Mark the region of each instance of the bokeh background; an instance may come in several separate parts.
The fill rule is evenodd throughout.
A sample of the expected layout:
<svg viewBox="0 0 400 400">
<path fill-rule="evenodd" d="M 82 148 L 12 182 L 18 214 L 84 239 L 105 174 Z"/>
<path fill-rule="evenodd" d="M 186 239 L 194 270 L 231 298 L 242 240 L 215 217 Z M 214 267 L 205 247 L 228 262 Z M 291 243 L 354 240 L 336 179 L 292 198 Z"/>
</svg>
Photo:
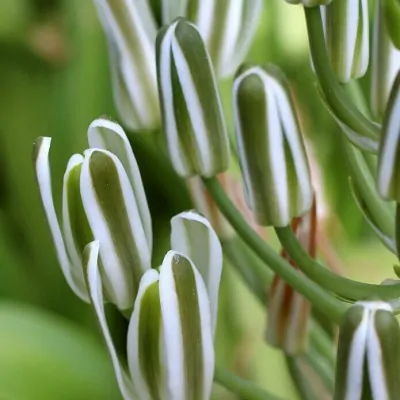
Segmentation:
<svg viewBox="0 0 400 400">
<path fill-rule="evenodd" d="M 105 41 L 91 0 L 0 0 L 0 396 L 0 400 L 93 399 L 120 399 L 112 369 L 90 308 L 73 296 L 61 274 L 41 205 L 33 171 L 31 151 L 36 136 L 49 136 L 53 138 L 51 154 L 53 185 L 56 202 L 60 205 L 63 170 L 70 155 L 86 148 L 86 130 L 92 119 L 105 114 L 117 119 L 112 100 Z M 287 5 L 283 0 L 266 0 L 255 40 L 248 57 L 248 61 L 259 63 L 272 62 L 278 64 L 289 76 L 305 134 L 314 145 L 316 157 L 323 170 L 324 189 L 330 212 L 326 223 L 329 237 L 348 276 L 371 282 L 379 282 L 392 275 L 393 258 L 376 240 L 365 224 L 351 197 L 348 184 L 348 167 L 344 156 L 341 134 L 321 104 L 309 60 L 307 36 L 301 7 Z M 268 316 L 227 263 L 221 290 L 220 317 L 216 346 L 218 364 L 254 381 L 287 399 L 297 399 L 296 394 L 281 353 L 268 347 L 262 339 Z M 173 177 L 172 171 L 161 169 L 159 161 L 160 153 L 155 142 L 145 137 L 130 137 L 140 165 L 153 217 L 155 236 L 155 264 L 168 246 L 169 218 L 175 213 L 191 207 L 189 198 L 183 185 Z M 109 306 L 109 319 L 119 351 L 124 354 L 126 321 Z M 220 83 L 228 122 L 232 130 L 230 95 L 231 80 Z M 217 385 L 215 391 L 215 399 L 235 399 Z M 368 73 L 361 84 L 367 102 L 369 94 Z M 171 174 L 174 186 L 164 184 L 164 174 Z M 270 232 L 267 240 L 277 243 Z"/>
</svg>

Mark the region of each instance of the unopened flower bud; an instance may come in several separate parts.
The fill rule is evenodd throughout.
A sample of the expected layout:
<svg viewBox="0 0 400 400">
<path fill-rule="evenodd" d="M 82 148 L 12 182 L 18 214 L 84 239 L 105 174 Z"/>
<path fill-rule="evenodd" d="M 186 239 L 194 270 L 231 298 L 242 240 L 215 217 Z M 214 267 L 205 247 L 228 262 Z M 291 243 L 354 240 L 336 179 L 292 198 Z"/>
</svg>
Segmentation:
<svg viewBox="0 0 400 400">
<path fill-rule="evenodd" d="M 159 128 L 161 123 L 158 101 L 155 62 L 154 42 L 156 35 L 157 27 L 149 6 L 146 1 L 112 0 L 94 0 L 99 16 L 107 37 L 115 105 L 122 121 L 127 128 L 134 130 L 146 130 Z"/>
<path fill-rule="evenodd" d="M 200 34 L 194 25 L 182 19 L 179 19 L 159 32 L 156 43 L 158 80 L 164 128 L 171 160 L 176 172 L 183 177 L 198 175 L 205 177 L 211 177 L 228 168 L 230 155 L 228 138 L 220 99 L 210 59 Z"/>
<path fill-rule="evenodd" d="M 269 344 L 276 347 L 282 348 L 286 354 L 295 355 L 302 353 L 306 350 L 308 343 L 308 339 L 309 317 L 311 308 L 310 304 L 303 296 L 298 293 L 281 278 L 275 274 L 269 294 L 268 309 L 268 322 L 266 335 L 266 339 Z M 316 203 L 314 202 L 310 212 L 300 218 L 296 218 L 292 223 L 292 228 L 302 246 L 312 258 L 316 258 L 317 234 L 317 220 Z M 294 268 L 298 269 L 284 250 L 282 250 L 282 257 L 288 260 Z"/>
<path fill-rule="evenodd" d="M 382 0 L 386 20 L 387 28 L 388 32 L 394 45 L 400 50 L 400 0 Z"/>
<path fill-rule="evenodd" d="M 394 200 L 400 203 L 400 173 L 399 169 L 400 155 L 400 70 L 395 80 L 393 86 L 389 99 L 382 127 L 382 133 L 378 157 L 377 183 L 378 191 L 382 197 L 388 200 Z"/>
<path fill-rule="evenodd" d="M 395 400 L 400 392 L 400 381 L 398 377 L 400 373 L 400 328 L 389 304 L 381 301 L 361 301 L 356 303 L 348 309 L 343 318 L 340 330 L 336 371 L 334 400 L 360 400 L 365 398 Z"/>
<path fill-rule="evenodd" d="M 250 209 L 254 212 L 257 222 L 262 225 L 287 226 L 294 217 L 300 216 L 310 209 L 312 202 L 312 191 L 309 168 L 303 141 L 299 125 L 287 84 L 283 75 L 276 67 L 270 66 L 264 68 L 257 66 L 250 66 L 240 70 L 234 82 L 233 90 L 235 125 L 239 157 L 244 183 L 246 199 Z"/>
<path fill-rule="evenodd" d="M 255 33 L 262 8 L 262 0 L 228 0 L 224 1 L 216 0 L 204 0 L 202 1 L 197 1 L 196 7 L 192 7 L 194 18 L 189 14 L 188 16 L 197 27 L 203 38 L 211 57 L 217 76 L 223 78 L 232 75 L 243 61 L 248 51 Z"/>
<path fill-rule="evenodd" d="M 88 302 L 88 297 L 83 273 L 82 252 L 85 246 L 94 239 L 101 242 L 101 269 L 107 301 L 114 303 L 120 310 L 124 311 L 132 309 L 141 277 L 146 270 L 150 268 L 152 244 L 151 220 L 137 164 L 124 131 L 118 124 L 104 119 L 98 119 L 91 124 L 88 131 L 89 144 L 97 147 L 85 151 L 84 156 L 76 154 L 71 157 L 64 176 L 62 213 L 64 227 L 60 228 L 54 205 L 51 187 L 50 170 L 48 156 L 50 145 L 50 138 L 41 138 L 36 142 L 35 153 L 35 166 L 40 192 L 62 270 L 70 286 L 79 297 Z"/>
<path fill-rule="evenodd" d="M 334 0 L 329 5 L 321 7 L 321 12 L 323 21 L 326 46 L 332 67 L 339 81 L 343 82 L 347 82 L 352 78 L 358 78 L 364 75 L 367 71 L 369 60 L 369 35 L 368 4 L 367 0 Z"/>
<path fill-rule="evenodd" d="M 392 85 L 397 73 L 400 69 L 400 50 L 397 50 L 389 37 L 383 11 L 385 0 L 380 0 L 376 2 L 376 8 L 374 21 L 371 66 L 371 97 L 370 99 L 371 109 L 375 117 L 380 120 L 383 117 Z"/>
<path fill-rule="evenodd" d="M 86 247 L 85 265 L 91 301 L 95 310 L 113 365 L 120 391 L 125 400 L 135 400 L 172 399 L 176 400 L 199 399 L 210 399 L 214 370 L 214 350 L 210 307 L 206 287 L 200 274 L 190 260 L 180 253 L 169 251 L 166 255 L 159 271 L 150 269 L 142 277 L 129 326 L 127 337 L 127 352 L 129 371 L 125 370 L 118 358 L 106 320 L 103 303 L 101 276 L 97 261 L 100 242 L 93 242 Z"/>
</svg>

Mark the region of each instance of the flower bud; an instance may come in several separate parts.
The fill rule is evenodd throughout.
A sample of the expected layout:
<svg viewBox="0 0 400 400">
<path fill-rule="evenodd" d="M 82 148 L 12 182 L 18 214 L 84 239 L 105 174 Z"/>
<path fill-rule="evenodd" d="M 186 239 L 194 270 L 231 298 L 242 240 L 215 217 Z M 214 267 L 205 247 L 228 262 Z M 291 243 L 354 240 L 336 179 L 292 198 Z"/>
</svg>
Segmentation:
<svg viewBox="0 0 400 400">
<path fill-rule="evenodd" d="M 321 11 L 323 22 L 326 46 L 333 70 L 340 82 L 347 82 L 352 78 L 358 78 L 364 75 L 367 71 L 369 59 L 369 34 L 368 5 L 367 0 L 334 0 L 329 5 L 321 7 Z"/>
<path fill-rule="evenodd" d="M 387 28 L 388 32 L 394 45 L 400 50 L 400 0 L 382 0 L 386 20 Z"/>
<path fill-rule="evenodd" d="M 387 200 L 394 200 L 400 203 L 400 172 L 398 167 L 399 163 L 400 131 L 400 70 L 393 85 L 390 95 L 382 127 L 382 133 L 378 155 L 377 186 L 379 194 Z"/>
<path fill-rule="evenodd" d="M 94 0 L 102 25 L 107 37 L 115 104 L 121 119 L 128 128 L 134 130 L 141 130 L 156 129 L 160 127 L 160 114 L 159 110 L 156 77 L 156 72 L 154 60 L 154 42 L 157 30 L 156 24 L 147 1 L 112 0 Z"/>
<path fill-rule="evenodd" d="M 366 398 L 381 399 L 396 399 L 400 391 L 400 382 L 398 378 L 400 371 L 400 331 L 398 323 L 389 304 L 381 301 L 367 301 L 356 303 L 348 309 L 343 318 L 340 330 L 336 371 L 334 400 L 350 399 L 359 400 Z"/>
<path fill-rule="evenodd" d="M 205 177 L 210 177 L 228 168 L 230 155 L 229 145 L 222 107 L 210 59 L 200 35 L 195 26 L 181 18 L 159 32 L 156 43 L 158 80 L 164 128 L 171 160 L 176 172 L 183 177 L 198 175 Z"/>
<path fill-rule="evenodd" d="M 217 321 L 218 307 L 218 296 L 222 270 L 223 258 L 221 245 L 215 232 L 207 219 L 193 211 L 179 213 L 171 219 L 171 249 L 179 252 L 191 259 L 196 268 L 200 273 L 206 286 L 210 303 L 213 332 L 215 333 Z"/>
<path fill-rule="evenodd" d="M 246 199 L 250 209 L 254 212 L 257 222 L 262 225 L 286 226 L 290 224 L 292 218 L 302 215 L 312 206 L 312 192 L 309 167 L 298 121 L 286 82 L 280 71 L 271 65 L 265 68 L 255 66 L 245 68 L 240 71 L 234 81 L 233 90 L 235 125 L 239 157 L 244 183 Z"/>
<path fill-rule="evenodd" d="M 329 4 L 332 0 L 285 0 L 287 3 L 292 4 L 300 4 L 304 6 L 305 7 L 312 7 L 325 5 Z"/>
<path fill-rule="evenodd" d="M 243 61 L 249 49 L 257 27 L 257 23 L 262 10 L 262 0 L 228 0 L 224 1 L 216 0 L 204 0 L 196 2 L 196 7 L 192 7 L 194 18 L 189 14 L 188 16 L 197 27 L 204 40 L 211 57 L 217 76 L 223 78 L 232 75 Z"/>
<path fill-rule="evenodd" d="M 178 400 L 210 398 L 214 371 L 214 355 L 211 317 L 207 290 L 200 274 L 189 259 L 177 252 L 169 251 L 166 255 L 159 271 L 150 269 L 142 277 L 132 316 L 130 320 L 127 338 L 127 349 L 129 372 L 124 369 L 119 360 L 106 322 L 101 289 L 101 277 L 97 263 L 98 251 L 98 241 L 87 246 L 85 260 L 91 299 L 112 361 L 121 393 L 125 400 L 133 400 L 174 399 Z"/>
<path fill-rule="evenodd" d="M 281 278 L 275 274 L 269 293 L 268 310 L 268 322 L 266 335 L 266 339 L 269 344 L 276 347 L 282 348 L 287 355 L 296 355 L 302 353 L 306 350 L 308 343 L 309 317 L 311 309 L 310 304 L 305 298 L 298 293 Z M 317 234 L 317 214 L 315 201 L 313 201 L 313 206 L 309 213 L 300 218 L 293 219 L 292 228 L 304 249 L 309 253 L 312 258 L 316 258 Z M 282 257 L 288 260 L 295 269 L 298 269 L 296 265 L 283 249 Z"/>
<path fill-rule="evenodd" d="M 35 149 L 35 165 L 40 192 L 62 270 L 70 286 L 79 297 L 88 302 L 88 297 L 83 273 L 82 252 L 85 246 L 94 239 L 101 242 L 101 271 L 103 275 L 104 287 L 107 300 L 115 304 L 120 310 L 125 311 L 133 307 L 140 279 L 143 273 L 150 268 L 152 244 L 151 220 L 138 167 L 125 133 L 119 125 L 104 119 L 98 119 L 91 124 L 88 131 L 89 144 L 98 148 L 86 150 L 84 156 L 76 154 L 71 157 L 64 176 L 62 212 L 63 218 L 63 229 L 60 228 L 55 209 L 51 188 L 50 170 L 48 156 L 51 138 L 42 138 L 37 141 Z"/>
<path fill-rule="evenodd" d="M 375 117 L 380 120 L 383 117 L 392 85 L 397 73 L 400 69 L 400 51 L 396 49 L 392 43 L 387 31 L 387 26 L 384 16 L 383 10 L 385 1 L 379 0 L 376 4 L 372 49 L 371 70 L 371 109 Z"/>
</svg>

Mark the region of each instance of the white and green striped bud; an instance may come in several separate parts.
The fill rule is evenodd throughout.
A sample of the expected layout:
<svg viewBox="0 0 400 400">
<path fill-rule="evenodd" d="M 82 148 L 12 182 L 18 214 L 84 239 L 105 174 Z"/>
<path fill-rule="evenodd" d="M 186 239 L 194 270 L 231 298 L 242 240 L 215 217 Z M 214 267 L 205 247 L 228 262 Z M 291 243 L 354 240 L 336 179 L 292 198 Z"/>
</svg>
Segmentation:
<svg viewBox="0 0 400 400">
<path fill-rule="evenodd" d="M 399 378 L 400 370 L 400 329 L 391 307 L 388 303 L 377 301 L 363 301 L 357 303 L 349 308 L 343 317 L 340 330 L 336 370 L 334 400 L 360 400 L 365 398 L 388 400 L 396 400 L 400 392 L 400 382 Z"/>
<path fill-rule="evenodd" d="M 400 203 L 400 172 L 399 168 L 400 146 L 400 70 L 393 85 L 383 122 L 381 139 L 378 157 L 377 182 L 377 187 L 380 195 L 387 200 L 394 200 Z"/>
<path fill-rule="evenodd" d="M 285 0 L 287 3 L 292 4 L 300 4 L 304 6 L 305 7 L 312 7 L 325 5 L 329 4 L 332 0 Z"/>
<path fill-rule="evenodd" d="M 185 255 L 193 262 L 203 279 L 207 289 L 210 302 L 213 331 L 215 333 L 217 323 L 219 287 L 221 278 L 223 261 L 222 248 L 218 238 L 209 221 L 199 214 L 193 211 L 189 211 L 178 214 L 171 219 L 171 248 Z"/>
<path fill-rule="evenodd" d="M 246 199 L 250 209 L 254 212 L 257 222 L 261 225 L 288 226 L 294 217 L 300 216 L 311 208 L 313 195 L 311 184 L 309 167 L 305 149 L 296 113 L 286 80 L 282 73 L 275 66 L 268 66 L 264 68 L 257 66 L 250 66 L 241 69 L 235 78 L 233 89 L 235 128 L 238 147 L 239 159 L 244 183 Z"/>
<path fill-rule="evenodd" d="M 359 78 L 365 74 L 367 70 L 369 61 L 369 35 L 368 4 L 367 0 L 334 0 L 329 5 L 321 7 L 326 47 L 331 63 L 333 69 L 337 77 L 340 82 L 347 82 L 351 79 Z"/>
<path fill-rule="evenodd" d="M 257 24 L 262 10 L 262 0 L 204 0 L 200 1 L 189 1 L 189 5 L 190 11 L 188 17 L 196 25 L 204 40 L 212 60 L 217 76 L 223 78 L 233 75 L 246 56 L 257 28 Z"/>
<path fill-rule="evenodd" d="M 161 126 L 156 77 L 154 43 L 157 31 L 157 27 L 149 5 L 146 1 L 112 0 L 94 0 L 102 25 L 107 37 L 115 104 L 121 120 L 125 126 L 132 130 L 146 130 L 157 129 Z"/>
<path fill-rule="evenodd" d="M 371 68 L 371 95 L 370 99 L 371 109 L 375 118 L 380 120 L 384 115 L 390 91 L 397 73 L 400 69 L 400 50 L 396 49 L 391 40 L 388 34 L 386 23 L 383 10 L 385 1 L 379 0 L 376 3 L 373 33 Z"/>
<path fill-rule="evenodd" d="M 387 27 L 388 32 L 394 45 L 400 50 L 400 0 L 383 0 L 383 4 L 386 21 Z"/>
<path fill-rule="evenodd" d="M 181 177 L 189 177 L 195 175 L 210 177 L 228 168 L 230 156 L 229 145 L 222 107 L 210 59 L 200 34 L 194 25 L 182 19 L 179 19 L 159 32 L 156 43 L 158 82 L 164 129 L 166 136 L 170 157 L 175 170 Z"/>
<path fill-rule="evenodd" d="M 206 287 L 200 274 L 190 260 L 178 252 L 169 251 L 166 255 L 159 271 L 149 270 L 142 277 L 127 335 L 127 351 L 129 372 L 124 369 L 119 360 L 106 322 L 101 289 L 101 275 L 97 264 L 98 242 L 93 242 L 86 249 L 86 262 L 90 295 L 114 368 L 121 393 L 125 400 L 158 400 L 162 399 L 187 400 L 206 400 L 210 399 L 214 369 L 214 360 L 213 337 L 210 308 Z"/>
<path fill-rule="evenodd" d="M 84 156 L 76 154 L 71 157 L 64 178 L 62 211 L 63 225 L 61 230 L 57 217 L 52 194 L 48 154 L 51 138 L 42 138 L 37 141 L 35 149 L 35 163 L 40 192 L 62 270 L 70 286 L 78 296 L 87 301 L 88 299 L 82 264 L 82 252 L 85 246 L 94 239 L 101 242 L 101 269 L 107 301 L 114 303 L 121 311 L 132 310 L 141 277 L 151 264 L 152 236 L 150 216 L 138 167 L 125 133 L 119 125 L 104 119 L 98 119 L 91 124 L 88 131 L 89 145 L 98 147 L 86 150 Z"/>
</svg>

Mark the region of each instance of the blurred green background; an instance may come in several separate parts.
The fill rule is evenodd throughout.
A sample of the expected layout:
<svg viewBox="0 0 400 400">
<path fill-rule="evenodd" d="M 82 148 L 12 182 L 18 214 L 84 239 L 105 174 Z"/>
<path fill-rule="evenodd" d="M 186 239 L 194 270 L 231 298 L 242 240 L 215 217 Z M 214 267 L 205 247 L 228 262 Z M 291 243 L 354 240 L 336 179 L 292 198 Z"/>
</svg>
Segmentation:
<svg viewBox="0 0 400 400">
<path fill-rule="evenodd" d="M 86 130 L 91 120 L 105 113 L 117 119 L 112 102 L 105 42 L 92 2 L 88 0 L 0 0 L 0 314 L 0 400 L 73 399 L 120 399 L 113 373 L 90 308 L 75 297 L 66 285 L 57 262 L 36 186 L 31 157 L 32 142 L 39 136 L 53 136 L 51 155 L 53 186 L 56 202 L 60 204 L 63 168 L 72 153 L 82 151 L 86 145 Z M 329 200 L 331 212 L 328 222 L 330 238 L 346 268 L 347 275 L 361 280 L 378 282 L 389 276 L 394 259 L 372 236 L 352 200 L 348 186 L 348 168 L 342 150 L 341 134 L 321 105 L 310 66 L 306 31 L 301 7 L 289 6 L 281 0 L 267 0 L 264 6 L 256 38 L 248 59 L 256 63 L 272 62 L 278 64 L 290 78 L 305 132 L 315 145 L 317 158 L 323 167 L 326 196 Z M 266 314 L 230 267 L 226 265 L 221 293 L 220 314 L 217 342 L 217 362 L 288 399 L 297 399 L 281 353 L 268 347 L 262 339 L 266 321 Z M 158 158 L 157 147 L 132 137 L 133 145 L 140 164 L 153 216 L 156 240 L 155 260 L 160 258 L 168 243 L 169 219 L 173 214 L 190 206 L 187 196 L 179 196 L 179 201 L 160 184 L 160 172 L 151 161 Z M 126 322 L 113 309 L 109 309 L 109 318 L 119 350 L 124 353 Z M 230 80 L 221 83 L 228 124 L 232 127 L 230 103 Z M 235 399 L 216 385 L 215 399 Z M 361 81 L 364 92 L 368 97 L 368 76 Z"/>
</svg>

